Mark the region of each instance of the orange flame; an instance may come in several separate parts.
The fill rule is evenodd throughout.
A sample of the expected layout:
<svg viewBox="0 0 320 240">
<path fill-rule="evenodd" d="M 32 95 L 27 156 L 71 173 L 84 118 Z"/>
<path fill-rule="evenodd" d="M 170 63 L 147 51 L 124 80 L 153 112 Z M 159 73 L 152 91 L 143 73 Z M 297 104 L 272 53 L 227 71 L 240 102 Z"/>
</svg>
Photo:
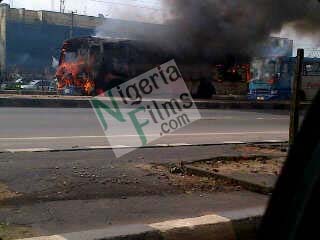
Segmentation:
<svg viewBox="0 0 320 240">
<path fill-rule="evenodd" d="M 62 61 L 62 62 L 58 68 L 56 74 L 58 81 L 58 89 L 61 90 L 72 86 L 78 89 L 82 92 L 87 95 L 90 95 L 93 91 L 95 87 L 94 81 L 93 80 L 90 76 L 91 74 L 91 70 L 89 65 L 83 58 L 79 57 L 75 62 L 68 62 Z"/>
</svg>

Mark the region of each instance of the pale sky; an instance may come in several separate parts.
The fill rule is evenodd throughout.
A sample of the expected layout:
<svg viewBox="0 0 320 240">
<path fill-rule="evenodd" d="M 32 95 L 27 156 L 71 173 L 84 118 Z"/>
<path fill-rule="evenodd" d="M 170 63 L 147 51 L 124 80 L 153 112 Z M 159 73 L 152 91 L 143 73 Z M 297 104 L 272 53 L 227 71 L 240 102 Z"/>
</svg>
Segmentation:
<svg viewBox="0 0 320 240">
<path fill-rule="evenodd" d="M 166 6 L 163 7 L 162 0 L 65 0 L 66 12 L 75 11 L 80 14 L 95 16 L 102 14 L 106 17 L 149 22 L 158 23 L 162 23 L 164 18 L 168 15 L 168 11 L 166 11 Z M 42 10 L 59 11 L 60 7 L 60 0 L 4 0 L 3 2 L 11 5 L 11 7 L 18 8 L 23 8 L 35 10 Z M 312 48 L 317 48 L 320 42 L 313 39 L 319 39 L 319 35 L 315 36 L 308 36 L 303 38 L 293 30 L 289 28 L 284 28 L 280 34 L 276 34 L 276 36 L 285 37 L 295 40 L 295 49 L 299 47 Z"/>
<path fill-rule="evenodd" d="M 161 22 L 163 15 L 166 11 L 160 10 L 164 8 L 161 4 L 161 0 L 65 0 L 66 12 L 75 11 L 79 14 L 84 14 L 93 16 L 97 16 L 98 14 L 102 14 L 107 17 L 127 19 L 144 21 L 157 22 Z M 18 8 L 23 8 L 35 10 L 50 10 L 59 11 L 60 7 L 60 0 L 4 0 L 3 2 L 11 5 L 11 7 Z"/>
</svg>

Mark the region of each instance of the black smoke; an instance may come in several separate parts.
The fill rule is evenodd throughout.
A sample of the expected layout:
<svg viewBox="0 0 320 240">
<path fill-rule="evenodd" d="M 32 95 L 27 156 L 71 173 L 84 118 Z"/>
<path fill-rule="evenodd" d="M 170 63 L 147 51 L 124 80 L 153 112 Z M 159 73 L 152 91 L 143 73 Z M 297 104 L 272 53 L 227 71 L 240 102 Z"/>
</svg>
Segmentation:
<svg viewBox="0 0 320 240">
<path fill-rule="evenodd" d="M 296 30 L 302 34 L 307 33 L 314 33 L 320 31 L 320 4 L 318 0 L 163 0 L 163 4 L 170 9 L 171 19 L 165 22 L 170 26 L 170 34 L 162 38 L 163 44 L 169 46 L 176 51 L 192 57 L 202 57 L 219 61 L 226 58 L 233 58 L 239 60 L 249 58 L 257 52 L 259 44 L 267 40 L 271 33 L 279 32 L 287 23 L 294 24 Z"/>
</svg>

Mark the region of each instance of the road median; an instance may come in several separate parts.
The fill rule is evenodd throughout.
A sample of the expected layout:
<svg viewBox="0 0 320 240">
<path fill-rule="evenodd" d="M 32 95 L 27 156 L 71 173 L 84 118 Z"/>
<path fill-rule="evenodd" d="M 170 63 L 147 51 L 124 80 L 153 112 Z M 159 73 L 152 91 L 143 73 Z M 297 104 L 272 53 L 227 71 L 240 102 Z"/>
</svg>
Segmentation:
<svg viewBox="0 0 320 240">
<path fill-rule="evenodd" d="M 0 97 L 0 107 L 19 107 L 42 108 L 91 108 L 90 97 L 79 97 L 57 96 L 47 96 L 39 95 L 35 96 L 31 95 L 30 96 L 12 95 L 4 95 Z M 196 107 L 200 109 L 269 109 L 286 110 L 290 109 L 290 101 L 274 101 L 262 102 L 245 100 L 244 98 L 229 98 L 220 96 L 213 99 L 207 100 L 195 100 Z M 302 109 L 306 109 L 311 104 L 307 102 L 301 103 Z M 165 102 L 169 101 L 169 99 L 157 99 L 158 103 Z M 152 103 L 153 99 L 146 99 L 143 101 Z M 132 104 L 129 102 L 128 106 L 136 107 Z"/>
</svg>

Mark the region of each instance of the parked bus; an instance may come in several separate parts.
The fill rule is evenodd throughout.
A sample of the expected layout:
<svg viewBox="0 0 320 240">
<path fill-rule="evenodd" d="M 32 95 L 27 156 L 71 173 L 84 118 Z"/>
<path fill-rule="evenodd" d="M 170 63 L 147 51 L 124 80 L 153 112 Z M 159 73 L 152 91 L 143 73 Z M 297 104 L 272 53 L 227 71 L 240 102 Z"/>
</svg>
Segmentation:
<svg viewBox="0 0 320 240">
<path fill-rule="evenodd" d="M 248 98 L 252 100 L 285 100 L 291 98 L 293 80 L 295 76 L 296 58 L 292 57 L 281 57 L 275 58 L 256 59 L 251 62 L 251 79 L 249 85 L 249 91 Z M 320 87 L 320 58 L 304 58 L 303 70 L 302 87 L 300 94 L 301 100 L 312 100 Z"/>
</svg>

